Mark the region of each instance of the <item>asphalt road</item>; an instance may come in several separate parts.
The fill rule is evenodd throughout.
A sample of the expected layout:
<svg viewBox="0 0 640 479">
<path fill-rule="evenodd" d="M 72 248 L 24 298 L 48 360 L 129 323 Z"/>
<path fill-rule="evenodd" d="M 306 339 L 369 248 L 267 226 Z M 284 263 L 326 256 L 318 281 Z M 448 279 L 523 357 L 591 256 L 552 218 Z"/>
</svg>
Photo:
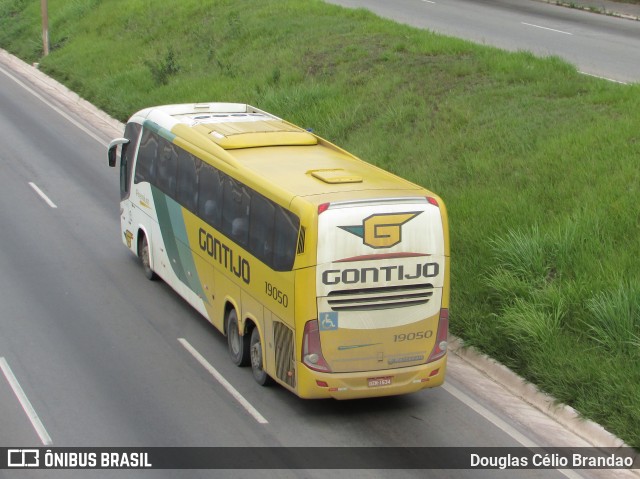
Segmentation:
<svg viewBox="0 0 640 479">
<path fill-rule="evenodd" d="M 224 338 L 162 282 L 147 282 L 138 263 L 119 240 L 118 171 L 107 167 L 105 145 L 115 132 L 86 123 L 92 115 L 68 108 L 49 93 L 36 93 L 24 73 L 11 71 L 0 61 L 0 258 L 0 364 L 6 364 L 25 396 L 17 394 L 5 368 L 0 376 L 0 447 L 78 446 L 258 446 L 485 446 L 558 445 L 558 431 L 546 435 L 532 424 L 533 412 L 525 411 L 526 421 L 519 421 L 464 384 L 481 384 L 481 374 L 451 372 L 446 387 L 403 397 L 353 401 L 302 401 L 280 387 L 262 388 L 255 383 L 249 370 L 235 367 L 228 358 Z M 92 471 L 90 477 L 296 477 L 544 478 L 581 476 L 553 471 L 375 471 L 173 471 Z M 84 471 L 0 471 L 0 477 L 88 477 Z M 208 371 L 213 366 L 255 410 L 251 412 Z M 185 346 L 198 351 L 209 366 L 204 367 Z M 508 394 L 498 399 L 506 404 Z"/>
<path fill-rule="evenodd" d="M 396 0 L 326 0 L 327 2 L 353 8 L 366 8 L 382 16 L 413 26 L 491 46 L 513 51 L 524 50 L 543 56 L 556 55 L 575 65 L 581 72 L 621 82 L 640 82 L 640 22 L 612 17 L 575 9 L 565 8 L 546 3 L 527 0 Z"/>
</svg>

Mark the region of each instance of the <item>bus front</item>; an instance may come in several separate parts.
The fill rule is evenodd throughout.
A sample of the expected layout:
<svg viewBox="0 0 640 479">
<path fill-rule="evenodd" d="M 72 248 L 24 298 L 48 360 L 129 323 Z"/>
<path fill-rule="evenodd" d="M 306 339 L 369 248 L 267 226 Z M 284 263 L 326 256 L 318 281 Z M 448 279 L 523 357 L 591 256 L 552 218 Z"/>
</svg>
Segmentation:
<svg viewBox="0 0 640 479">
<path fill-rule="evenodd" d="M 318 238 L 316 274 L 317 318 L 306 323 L 302 337 L 299 394 L 303 397 L 330 397 L 345 399 L 403 394 L 441 385 L 445 377 L 448 323 L 449 283 L 449 248 L 446 210 L 441 200 L 433 196 L 337 202 L 323 204 L 318 207 Z"/>
</svg>

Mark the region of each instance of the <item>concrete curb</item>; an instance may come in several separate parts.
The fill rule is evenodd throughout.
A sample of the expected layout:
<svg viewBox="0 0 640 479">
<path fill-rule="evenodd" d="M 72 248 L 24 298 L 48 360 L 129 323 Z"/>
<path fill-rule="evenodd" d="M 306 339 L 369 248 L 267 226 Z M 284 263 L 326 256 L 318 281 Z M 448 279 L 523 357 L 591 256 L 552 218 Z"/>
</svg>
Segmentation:
<svg viewBox="0 0 640 479">
<path fill-rule="evenodd" d="M 503 365 L 472 347 L 466 347 L 460 338 L 450 335 L 449 350 L 474 368 L 505 388 L 515 396 L 520 398 L 587 442 L 595 447 L 609 447 L 613 448 L 630 447 L 617 437 L 595 422 L 582 418 L 574 408 L 559 402 Z M 634 473 L 640 478 L 640 471 Z"/>
<path fill-rule="evenodd" d="M 86 118 L 92 117 L 91 123 L 98 128 L 104 128 L 114 137 L 113 133 L 118 131 L 118 136 L 121 136 L 124 129 L 124 124 L 113 118 L 60 83 L 48 76 L 37 68 L 37 65 L 31 65 L 0 48 L 0 65 L 6 65 L 15 70 L 24 73 L 28 78 L 29 86 L 38 92 L 44 97 L 48 99 L 71 108 L 75 112 Z"/>
<path fill-rule="evenodd" d="M 568 2 L 556 0 L 536 0 L 546 3 L 560 6 L 568 8 L 572 8 L 590 12 L 620 18 L 637 21 L 640 21 L 640 16 L 636 14 L 622 12 L 617 10 L 611 10 L 605 7 L 598 7 L 591 4 L 588 0 L 584 0 L 579 2 L 572 1 Z M 624 4 L 623 6 L 620 8 L 624 8 Z"/>
</svg>

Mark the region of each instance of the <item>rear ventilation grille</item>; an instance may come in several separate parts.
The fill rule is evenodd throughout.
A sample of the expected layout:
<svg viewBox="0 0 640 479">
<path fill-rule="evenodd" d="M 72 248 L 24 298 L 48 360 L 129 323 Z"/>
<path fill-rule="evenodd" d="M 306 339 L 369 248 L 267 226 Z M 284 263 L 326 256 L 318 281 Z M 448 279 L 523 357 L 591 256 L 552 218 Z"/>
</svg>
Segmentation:
<svg viewBox="0 0 640 479">
<path fill-rule="evenodd" d="M 294 389 L 296 385 L 293 335 L 292 330 L 280 322 L 275 321 L 274 326 L 275 356 L 276 366 L 276 376 Z"/>
<path fill-rule="evenodd" d="M 428 303 L 433 293 L 433 285 L 429 283 L 413 285 L 369 288 L 347 290 L 333 291 L 328 294 L 328 303 L 333 311 L 363 311 L 401 308 L 419 305 Z"/>
<path fill-rule="evenodd" d="M 304 226 L 301 226 L 298 238 L 297 249 L 297 254 L 299 255 L 304 253 L 305 249 L 305 241 L 306 231 Z"/>
</svg>

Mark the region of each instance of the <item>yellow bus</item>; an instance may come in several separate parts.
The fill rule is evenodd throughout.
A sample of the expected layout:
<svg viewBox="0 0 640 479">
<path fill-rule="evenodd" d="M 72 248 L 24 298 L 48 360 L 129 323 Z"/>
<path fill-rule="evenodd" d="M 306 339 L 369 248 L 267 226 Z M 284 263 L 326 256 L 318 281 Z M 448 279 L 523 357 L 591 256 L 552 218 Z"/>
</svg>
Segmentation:
<svg viewBox="0 0 640 479">
<path fill-rule="evenodd" d="M 108 151 L 109 165 L 115 168 L 120 150 L 121 231 L 124 244 L 140 258 L 147 279 L 159 276 L 226 336 L 231 360 L 239 366 L 251 366 L 254 377 L 262 386 L 274 381 L 301 397 L 345 399 L 403 394 L 443 384 L 446 368 L 449 296 L 449 244 L 447 214 L 442 200 L 431 192 L 361 160 L 312 133 L 249 105 L 233 103 L 163 105 L 138 111 L 128 120 L 123 137 L 112 140 Z"/>
</svg>

